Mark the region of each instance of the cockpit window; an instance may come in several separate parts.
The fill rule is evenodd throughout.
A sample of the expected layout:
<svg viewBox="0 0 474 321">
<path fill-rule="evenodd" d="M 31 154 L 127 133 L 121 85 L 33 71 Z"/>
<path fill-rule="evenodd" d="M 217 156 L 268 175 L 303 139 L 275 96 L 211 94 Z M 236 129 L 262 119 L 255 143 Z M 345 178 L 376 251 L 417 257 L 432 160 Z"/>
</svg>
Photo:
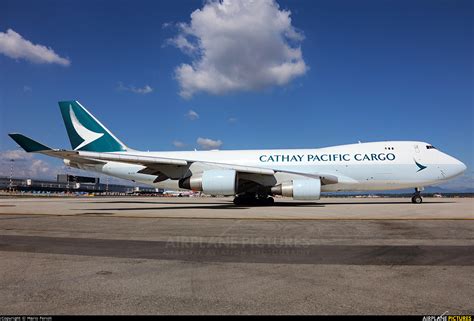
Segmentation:
<svg viewBox="0 0 474 321">
<path fill-rule="evenodd" d="M 427 145 L 426 148 L 429 149 L 437 149 L 435 147 L 431 145 Z"/>
</svg>

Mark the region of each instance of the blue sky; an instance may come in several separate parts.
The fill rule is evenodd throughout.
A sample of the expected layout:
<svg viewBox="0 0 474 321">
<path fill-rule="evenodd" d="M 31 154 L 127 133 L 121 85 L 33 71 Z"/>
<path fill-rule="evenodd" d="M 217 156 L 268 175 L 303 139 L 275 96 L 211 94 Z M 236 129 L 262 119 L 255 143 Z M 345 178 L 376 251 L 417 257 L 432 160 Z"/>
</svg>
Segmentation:
<svg viewBox="0 0 474 321">
<path fill-rule="evenodd" d="M 269 15 L 285 13 L 282 24 L 273 26 L 274 19 L 267 24 L 260 16 L 254 17 L 263 24 L 243 26 L 225 33 L 203 10 L 220 4 L 196 1 L 31 1 L 2 0 L 0 15 L 0 32 L 4 34 L 10 29 L 32 44 L 47 46 L 56 56 L 52 62 L 36 61 L 30 56 L 15 57 L 0 50 L 0 151 L 14 150 L 18 147 L 7 136 L 8 132 L 22 132 L 54 147 L 70 148 L 57 104 L 59 100 L 77 99 L 130 147 L 146 150 L 170 150 L 202 148 L 197 142 L 198 137 L 222 142 L 220 149 L 311 148 L 364 141 L 389 140 L 420 140 L 429 142 L 466 163 L 471 175 L 474 166 L 473 97 L 474 82 L 473 63 L 473 29 L 474 13 L 472 1 L 366 1 L 278 1 L 253 11 L 268 10 Z M 289 71 L 278 71 L 272 80 L 262 63 L 247 60 L 242 48 L 215 54 L 228 44 L 224 38 L 230 34 L 231 41 L 239 41 L 250 57 L 260 56 L 261 61 L 289 62 Z M 237 76 L 224 67 L 239 63 L 248 64 L 244 73 Z M 183 64 L 196 66 L 203 62 L 189 76 L 176 70 Z M 209 69 L 210 75 L 223 81 L 203 84 L 200 79 Z M 276 32 L 283 36 L 283 43 L 276 41 L 265 37 Z M 286 47 L 294 50 L 290 59 L 283 52 Z M 191 110 L 198 114 L 198 118 L 185 116 Z M 200 8 L 202 15 L 190 15 Z M 235 21 L 243 21 L 236 12 Z M 233 85 L 223 86 L 229 80 Z"/>
</svg>

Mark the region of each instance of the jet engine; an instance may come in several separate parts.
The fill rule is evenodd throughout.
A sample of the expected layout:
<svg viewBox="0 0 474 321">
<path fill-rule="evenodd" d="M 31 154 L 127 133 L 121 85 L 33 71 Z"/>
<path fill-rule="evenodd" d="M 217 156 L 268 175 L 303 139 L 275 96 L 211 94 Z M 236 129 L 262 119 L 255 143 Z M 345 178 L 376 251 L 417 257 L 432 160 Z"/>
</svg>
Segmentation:
<svg viewBox="0 0 474 321">
<path fill-rule="evenodd" d="M 235 195 L 237 188 L 237 172 L 234 170 L 219 170 L 208 170 L 201 173 L 190 176 L 179 181 L 179 187 L 196 191 L 201 191 L 206 194 L 215 195 Z"/>
<path fill-rule="evenodd" d="M 272 194 L 276 195 L 280 195 L 288 197 L 291 197 L 296 200 L 320 200 L 321 184 L 321 179 L 296 179 L 289 182 L 283 182 L 283 183 L 273 187 L 271 189 Z"/>
<path fill-rule="evenodd" d="M 79 165 L 77 163 L 73 162 L 72 162 L 68 159 L 63 159 L 64 164 L 69 167 L 80 169 Z"/>
</svg>

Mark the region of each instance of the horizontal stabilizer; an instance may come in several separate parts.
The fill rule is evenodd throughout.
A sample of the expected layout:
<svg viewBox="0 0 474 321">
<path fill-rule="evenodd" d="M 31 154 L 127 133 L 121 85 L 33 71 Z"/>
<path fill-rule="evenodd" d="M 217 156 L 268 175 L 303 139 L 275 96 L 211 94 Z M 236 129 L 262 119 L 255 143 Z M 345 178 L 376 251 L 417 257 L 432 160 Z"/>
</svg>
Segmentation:
<svg viewBox="0 0 474 321">
<path fill-rule="evenodd" d="M 15 133 L 11 133 L 9 134 L 8 134 L 15 142 L 27 152 L 37 152 L 50 150 L 52 149 L 28 137 L 21 134 Z"/>
</svg>

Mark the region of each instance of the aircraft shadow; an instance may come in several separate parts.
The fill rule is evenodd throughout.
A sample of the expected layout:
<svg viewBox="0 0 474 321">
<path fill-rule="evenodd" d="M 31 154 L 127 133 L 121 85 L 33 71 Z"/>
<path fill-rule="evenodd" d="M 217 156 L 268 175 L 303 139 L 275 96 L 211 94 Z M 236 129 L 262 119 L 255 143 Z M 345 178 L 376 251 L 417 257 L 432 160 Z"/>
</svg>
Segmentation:
<svg viewBox="0 0 474 321">
<path fill-rule="evenodd" d="M 160 210 L 172 210 L 191 209 L 189 210 L 196 209 L 243 209 L 247 207 L 239 207 L 232 204 L 214 204 L 216 205 L 194 206 L 193 205 L 187 206 L 174 206 L 152 207 L 132 207 L 100 208 L 89 208 L 86 210 L 95 211 L 137 211 Z M 84 211 L 84 209 L 72 209 L 79 211 Z"/>
<path fill-rule="evenodd" d="M 138 201 L 102 201 L 104 202 L 99 201 L 89 202 L 91 204 L 142 204 L 171 204 L 169 205 L 178 204 L 182 204 L 180 203 L 169 201 L 142 201 L 136 200 Z M 224 204 L 221 202 L 187 202 L 183 204 L 196 204 L 213 205 Z"/>
<path fill-rule="evenodd" d="M 93 204 L 165 204 L 174 205 L 181 204 L 186 205 L 184 204 L 201 205 L 221 205 L 229 203 L 233 204 L 232 201 L 218 202 L 192 202 L 180 203 L 168 201 L 135 201 L 107 201 L 103 202 L 97 201 L 88 203 Z M 294 202 L 276 201 L 272 206 L 316 206 L 322 204 L 315 202 Z M 263 207 L 267 205 L 253 205 L 256 207 Z"/>
<path fill-rule="evenodd" d="M 154 204 L 161 205 L 159 204 L 173 205 L 182 204 L 183 206 L 174 206 L 169 208 L 181 209 L 179 208 L 207 208 L 211 209 L 225 207 L 223 208 L 262 207 L 318 207 L 338 205 L 390 205 L 403 205 L 410 204 L 410 200 L 408 198 L 407 201 L 380 201 L 372 202 L 374 201 L 351 202 L 316 202 L 292 202 L 276 200 L 274 204 L 269 206 L 267 205 L 259 205 L 239 206 L 233 205 L 232 201 L 227 201 L 230 203 L 216 202 L 192 202 L 180 203 L 169 201 L 103 201 L 105 202 L 98 201 L 88 202 L 91 204 Z M 450 204 L 456 202 L 450 201 L 427 201 L 425 199 L 421 205 L 426 204 Z M 209 206 L 184 206 L 188 205 L 207 205 Z M 159 208 L 166 209 L 166 207 L 161 207 Z"/>
<path fill-rule="evenodd" d="M 97 211 L 108 210 L 106 211 L 147 210 L 190 209 L 247 209 L 251 207 L 262 207 L 266 208 L 277 207 L 324 207 L 324 204 L 313 202 L 291 202 L 277 201 L 272 205 L 235 205 L 232 201 L 222 202 L 191 202 L 181 203 L 166 201 L 109 201 L 103 202 L 97 201 L 89 203 L 96 204 L 140 204 L 147 205 L 145 204 L 164 205 L 174 205 L 176 206 L 144 207 L 132 207 L 102 208 L 93 208 L 89 210 Z M 76 210 L 83 210 L 81 209 L 73 209 Z"/>
</svg>

